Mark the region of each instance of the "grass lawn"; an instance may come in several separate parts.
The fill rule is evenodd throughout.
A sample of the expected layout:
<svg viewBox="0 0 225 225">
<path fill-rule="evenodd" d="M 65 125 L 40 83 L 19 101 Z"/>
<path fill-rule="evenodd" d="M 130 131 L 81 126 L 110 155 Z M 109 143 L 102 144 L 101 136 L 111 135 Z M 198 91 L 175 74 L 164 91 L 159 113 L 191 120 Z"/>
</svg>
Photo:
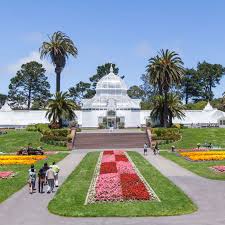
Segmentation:
<svg viewBox="0 0 225 225">
<path fill-rule="evenodd" d="M 23 187 L 27 184 L 28 174 L 28 170 L 30 167 L 30 165 L 6 165 L 4 166 L 0 166 L 0 171 L 12 171 L 17 172 L 16 176 L 14 178 L 6 179 L 0 179 L 0 203 L 5 200 L 14 193 L 21 189 Z M 68 154 L 66 153 L 60 153 L 53 155 L 49 155 L 47 160 L 38 161 L 35 165 L 35 167 L 37 170 L 37 172 L 39 168 L 42 167 L 44 162 L 48 162 L 50 165 L 53 161 L 57 161 L 56 162 L 61 160 Z"/>
<path fill-rule="evenodd" d="M 198 143 L 204 144 L 205 143 L 210 143 L 210 142 L 215 146 L 224 147 L 225 149 L 225 129 L 223 128 L 204 128 L 200 129 L 196 128 L 189 128 L 187 129 L 183 129 L 181 130 L 182 134 L 182 138 L 181 140 L 174 143 L 167 144 L 163 145 L 160 145 L 160 148 L 163 149 L 170 149 L 172 145 L 175 145 L 177 149 L 178 148 L 196 148 Z"/>
<path fill-rule="evenodd" d="M 84 205 L 85 200 L 99 154 L 98 152 L 91 152 L 93 153 L 88 153 L 78 166 L 67 179 L 65 183 L 60 188 L 53 200 L 49 204 L 49 209 L 52 213 L 64 216 L 78 217 L 117 216 L 156 216 L 177 215 L 195 212 L 196 207 L 193 203 L 182 191 L 166 178 L 138 153 L 134 152 L 129 152 L 129 155 L 147 181 L 159 197 L 161 202 L 152 201 L 144 202 L 132 202 L 110 203 L 103 203 Z"/>
<path fill-rule="evenodd" d="M 21 148 L 22 147 L 27 146 L 28 143 L 32 143 L 32 146 L 35 147 L 41 146 L 45 149 L 43 150 L 56 150 L 54 151 L 68 150 L 67 147 L 58 146 L 50 145 L 40 142 L 40 139 L 41 135 L 39 132 L 35 132 L 23 130 L 9 130 L 7 134 L 1 135 L 0 136 L 0 152 L 5 152 L 9 153 L 11 152 L 15 152 Z"/>
<path fill-rule="evenodd" d="M 225 173 L 219 173 L 212 170 L 207 167 L 218 165 L 225 165 L 225 161 L 203 162 L 192 162 L 185 159 L 184 158 L 177 155 L 176 154 L 164 151 L 163 151 L 159 154 L 166 158 L 171 160 L 183 167 L 199 175 L 200 176 L 211 179 L 220 180 L 225 180 Z"/>
</svg>

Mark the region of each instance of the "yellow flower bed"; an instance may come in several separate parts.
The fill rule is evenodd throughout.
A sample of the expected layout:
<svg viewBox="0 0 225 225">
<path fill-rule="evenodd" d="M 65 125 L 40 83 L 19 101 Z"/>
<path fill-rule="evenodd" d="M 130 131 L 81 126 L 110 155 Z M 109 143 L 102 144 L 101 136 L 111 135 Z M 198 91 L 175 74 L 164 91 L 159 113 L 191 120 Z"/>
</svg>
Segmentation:
<svg viewBox="0 0 225 225">
<path fill-rule="evenodd" d="M 193 161 L 212 161 L 225 160 L 225 151 L 208 151 L 206 152 L 184 152 L 180 153 L 180 155 L 189 159 Z"/>
<path fill-rule="evenodd" d="M 42 160 L 47 158 L 47 156 L 41 155 L 37 155 L 25 156 L 3 155 L 5 156 L 0 156 L 0 165 L 28 165 L 36 163 L 38 160 Z"/>
</svg>

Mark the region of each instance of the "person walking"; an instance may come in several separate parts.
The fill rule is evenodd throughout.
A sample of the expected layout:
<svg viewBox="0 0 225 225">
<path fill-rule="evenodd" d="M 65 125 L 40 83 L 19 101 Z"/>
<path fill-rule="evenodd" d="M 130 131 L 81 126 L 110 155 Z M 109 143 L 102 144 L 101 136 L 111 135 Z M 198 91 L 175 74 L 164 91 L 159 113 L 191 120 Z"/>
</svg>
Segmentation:
<svg viewBox="0 0 225 225">
<path fill-rule="evenodd" d="M 49 167 L 47 163 L 48 162 L 45 162 L 43 167 L 43 171 L 45 175 L 45 179 L 44 184 L 45 186 L 47 184 L 46 173 L 49 168 Z"/>
<path fill-rule="evenodd" d="M 35 189 L 34 190 L 36 179 L 36 173 L 34 168 L 30 168 L 32 169 L 29 169 L 28 179 L 29 189 L 30 194 L 32 194 Z"/>
<path fill-rule="evenodd" d="M 146 142 L 144 145 L 144 155 L 147 155 L 147 150 L 148 146 Z"/>
<path fill-rule="evenodd" d="M 51 166 L 50 166 L 46 173 L 46 178 L 48 186 L 47 193 L 49 193 L 53 192 L 54 187 L 54 183 L 55 175 L 54 171 Z"/>
<path fill-rule="evenodd" d="M 34 166 L 34 165 L 33 163 L 28 171 L 29 174 L 31 171 L 32 169 L 36 175 L 36 170 Z M 34 187 L 33 185 L 33 190 L 36 190 L 35 185 L 36 187 L 36 176 L 35 174 Z"/>
<path fill-rule="evenodd" d="M 39 170 L 38 177 L 38 192 L 40 193 L 44 193 L 43 189 L 45 181 L 46 171 L 45 172 L 43 167 Z"/>
<path fill-rule="evenodd" d="M 158 154 L 159 154 L 159 150 L 158 143 L 156 141 L 155 150 L 155 155 Z"/>
<path fill-rule="evenodd" d="M 57 166 L 55 162 L 53 162 L 51 167 L 52 167 L 53 170 L 55 174 L 54 178 L 55 186 L 56 187 L 58 187 L 58 176 L 60 169 L 58 165 Z"/>
</svg>

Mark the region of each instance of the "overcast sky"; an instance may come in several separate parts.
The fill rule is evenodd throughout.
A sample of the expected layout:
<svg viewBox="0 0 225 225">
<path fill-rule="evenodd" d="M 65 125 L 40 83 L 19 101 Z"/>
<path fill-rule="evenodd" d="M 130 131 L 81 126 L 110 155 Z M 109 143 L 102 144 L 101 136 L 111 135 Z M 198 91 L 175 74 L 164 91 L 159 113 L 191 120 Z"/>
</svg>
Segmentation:
<svg viewBox="0 0 225 225">
<path fill-rule="evenodd" d="M 71 37 L 78 49 L 79 53 L 77 59 L 70 59 L 62 75 L 61 87 L 65 91 L 80 80 L 87 81 L 89 77 L 95 73 L 97 66 L 109 62 L 116 63 L 120 70 L 120 74 L 125 76 L 125 80 L 128 86 L 140 83 L 140 75 L 144 73 L 148 59 L 156 54 L 159 49 L 166 48 L 177 51 L 181 55 L 186 67 L 195 67 L 197 62 L 205 60 L 211 63 L 219 63 L 225 65 L 225 1 L 221 0 L 214 1 L 210 0 L 191 0 L 185 1 L 175 0 L 171 1 L 161 0 L 154 1 L 148 0 L 88 0 L 84 1 L 62 0 L 47 1 L 41 0 L 36 1 L 24 0 L 16 1 L 8 0 L 0 2 L 0 22 L 1 26 L 0 47 L 0 93 L 7 93 L 10 78 L 14 75 L 23 63 L 32 60 L 39 60 L 38 50 L 43 40 L 47 40 L 47 35 L 51 35 L 54 31 L 61 30 Z M 55 89 L 55 78 L 54 69 L 47 60 L 44 64 L 53 92 Z M 216 97 L 220 97 L 225 90 L 225 78 L 215 90 Z"/>
</svg>

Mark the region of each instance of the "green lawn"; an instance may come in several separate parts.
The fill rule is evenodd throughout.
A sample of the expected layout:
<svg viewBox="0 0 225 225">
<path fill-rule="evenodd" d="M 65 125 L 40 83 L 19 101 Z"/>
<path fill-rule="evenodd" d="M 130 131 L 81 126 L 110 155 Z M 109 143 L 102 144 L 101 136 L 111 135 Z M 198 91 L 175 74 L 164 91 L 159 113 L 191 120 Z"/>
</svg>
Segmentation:
<svg viewBox="0 0 225 225">
<path fill-rule="evenodd" d="M 7 165 L 3 166 L 0 166 L 0 171 L 13 171 L 17 173 L 15 177 L 14 178 L 6 179 L 0 179 L 0 203 L 5 200 L 13 194 L 19 190 L 27 184 L 28 174 L 28 170 L 30 167 L 30 165 Z M 37 172 L 39 168 L 42 167 L 44 162 L 48 162 L 50 165 L 53 161 L 57 161 L 56 162 L 61 160 L 68 154 L 66 153 L 60 153 L 53 155 L 49 155 L 47 160 L 44 160 L 40 161 L 35 164 L 35 168 L 37 169 Z"/>
<path fill-rule="evenodd" d="M 166 158 L 171 160 L 183 167 L 199 175 L 200 176 L 205 177 L 210 179 L 219 180 L 225 180 L 225 173 L 219 173 L 212 170 L 208 168 L 208 167 L 216 165 L 225 165 L 225 161 L 203 162 L 192 162 L 187 160 L 182 157 L 175 154 L 176 153 L 165 152 L 167 151 L 162 151 L 160 154 Z"/>
<path fill-rule="evenodd" d="M 22 147 L 27 146 L 28 143 L 32 143 L 32 146 L 35 147 L 41 146 L 45 149 L 43 150 L 53 150 L 55 151 L 68 150 L 67 147 L 58 146 L 50 145 L 40 142 L 40 140 L 41 134 L 38 132 L 34 132 L 23 130 L 9 130 L 7 134 L 1 135 L 0 136 L 0 152 L 5 152 L 9 153 L 11 152 L 15 152 L 21 148 Z"/>
<path fill-rule="evenodd" d="M 64 216 L 76 217 L 119 216 L 156 216 L 177 215 L 191 213 L 196 211 L 196 207 L 192 202 L 182 191 L 166 178 L 138 153 L 134 152 L 129 152 L 129 155 L 147 181 L 151 186 L 159 197 L 161 202 L 154 201 L 142 202 L 105 203 L 103 203 L 84 205 L 85 200 L 99 154 L 98 152 L 91 152 L 93 153 L 88 153 L 78 166 L 67 179 L 65 183 L 60 188 L 53 200 L 50 203 L 48 208 L 52 213 Z"/>
<path fill-rule="evenodd" d="M 172 145 L 175 145 L 177 149 L 178 148 L 196 148 L 198 143 L 204 144 L 205 143 L 210 143 L 210 142 L 215 146 L 225 147 L 225 129 L 223 128 L 201 128 L 203 129 L 194 128 L 192 129 L 190 128 L 186 129 L 183 129 L 181 130 L 182 134 L 182 138 L 181 140 L 174 143 L 172 143 L 164 145 L 160 145 L 161 149 L 166 149 L 171 148 Z"/>
</svg>

